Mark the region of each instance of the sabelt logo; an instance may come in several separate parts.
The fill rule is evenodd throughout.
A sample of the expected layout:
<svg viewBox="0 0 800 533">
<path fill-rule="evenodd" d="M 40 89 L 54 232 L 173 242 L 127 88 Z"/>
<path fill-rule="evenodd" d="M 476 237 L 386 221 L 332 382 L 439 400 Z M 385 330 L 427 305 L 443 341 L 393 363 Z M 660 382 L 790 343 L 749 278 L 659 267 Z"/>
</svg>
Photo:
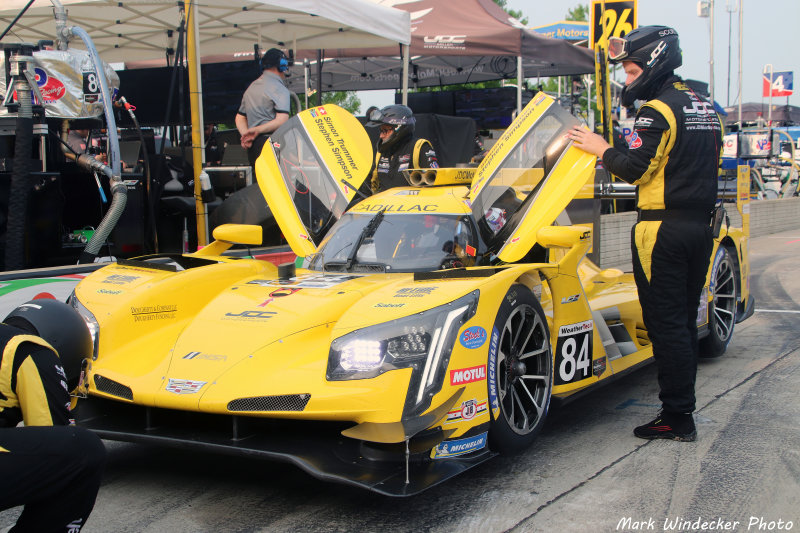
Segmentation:
<svg viewBox="0 0 800 533">
<path fill-rule="evenodd" d="M 481 365 L 464 369 L 450 370 L 450 379 L 451 385 L 458 385 L 481 381 L 486 379 L 486 365 Z"/>
</svg>

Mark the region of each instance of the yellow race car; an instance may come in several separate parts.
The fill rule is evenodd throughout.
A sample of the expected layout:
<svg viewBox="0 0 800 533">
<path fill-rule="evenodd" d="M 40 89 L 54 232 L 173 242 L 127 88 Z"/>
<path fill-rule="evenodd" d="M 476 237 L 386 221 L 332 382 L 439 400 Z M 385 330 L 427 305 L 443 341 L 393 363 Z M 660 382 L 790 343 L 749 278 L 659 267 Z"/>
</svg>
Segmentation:
<svg viewBox="0 0 800 533">
<path fill-rule="evenodd" d="M 569 224 L 561 214 L 572 199 L 592 192 L 595 158 L 573 147 L 563 135 L 577 121 L 543 93 L 536 95 L 476 169 L 408 170 L 410 185 L 361 199 L 357 193 L 370 167 L 373 153 L 366 133 L 356 118 L 332 104 L 303 111 L 272 135 L 256 165 L 258 183 L 298 261 L 278 267 L 266 261 L 223 255 L 233 244 L 260 245 L 261 227 L 229 224 L 214 229 L 214 242 L 195 253 L 122 260 L 84 278 L 69 301 L 91 327 L 95 351 L 87 365 L 75 419 L 108 439 L 156 443 L 287 461 L 322 479 L 343 482 L 397 497 L 418 493 L 496 455 L 520 451 L 532 443 L 543 424 L 552 400 L 575 396 L 653 358 L 632 275 L 598 268 L 584 257 L 592 244 L 592 227 Z M 724 352 L 736 321 L 752 313 L 745 233 L 724 227 L 716 246 L 697 325 L 712 356 Z"/>
</svg>

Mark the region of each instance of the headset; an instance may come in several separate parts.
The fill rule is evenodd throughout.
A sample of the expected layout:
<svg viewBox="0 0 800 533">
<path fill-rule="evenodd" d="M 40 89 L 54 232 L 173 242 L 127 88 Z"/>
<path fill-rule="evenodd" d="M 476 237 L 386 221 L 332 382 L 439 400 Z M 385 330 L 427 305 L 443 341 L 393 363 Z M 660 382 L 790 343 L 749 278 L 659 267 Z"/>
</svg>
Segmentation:
<svg viewBox="0 0 800 533">
<path fill-rule="evenodd" d="M 287 58 L 285 57 L 281 57 L 278 67 L 277 67 L 279 72 L 284 73 L 288 71 L 289 69 L 289 62 Z"/>
</svg>

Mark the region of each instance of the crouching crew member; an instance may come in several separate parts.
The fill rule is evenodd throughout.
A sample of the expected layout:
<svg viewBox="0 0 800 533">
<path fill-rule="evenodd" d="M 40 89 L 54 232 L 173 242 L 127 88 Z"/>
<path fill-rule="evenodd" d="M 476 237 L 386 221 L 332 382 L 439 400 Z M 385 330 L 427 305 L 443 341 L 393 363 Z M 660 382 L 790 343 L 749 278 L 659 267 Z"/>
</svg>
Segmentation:
<svg viewBox="0 0 800 533">
<path fill-rule="evenodd" d="M 25 506 L 16 524 L 10 531 L 44 533 L 57 532 L 76 533 L 84 526 L 93 508 L 100 484 L 105 457 L 105 449 L 100 438 L 86 429 L 70 425 L 70 391 L 78 387 L 83 359 L 92 356 L 92 341 L 86 324 L 76 312 L 63 302 L 42 299 L 28 302 L 10 314 L 0 326 L 0 510 L 18 506 Z M 25 427 L 16 427 L 21 420 Z"/>
</svg>

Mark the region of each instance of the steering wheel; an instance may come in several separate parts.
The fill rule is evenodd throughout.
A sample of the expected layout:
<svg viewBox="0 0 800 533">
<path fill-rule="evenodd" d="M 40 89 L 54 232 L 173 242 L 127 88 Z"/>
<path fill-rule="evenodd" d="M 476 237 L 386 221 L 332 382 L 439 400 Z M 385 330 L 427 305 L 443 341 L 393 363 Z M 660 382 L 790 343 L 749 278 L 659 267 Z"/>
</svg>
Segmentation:
<svg viewBox="0 0 800 533">
<path fill-rule="evenodd" d="M 442 263 L 441 261 L 440 269 L 464 268 L 464 264 L 456 255 L 450 254 L 443 258 Z"/>
</svg>

